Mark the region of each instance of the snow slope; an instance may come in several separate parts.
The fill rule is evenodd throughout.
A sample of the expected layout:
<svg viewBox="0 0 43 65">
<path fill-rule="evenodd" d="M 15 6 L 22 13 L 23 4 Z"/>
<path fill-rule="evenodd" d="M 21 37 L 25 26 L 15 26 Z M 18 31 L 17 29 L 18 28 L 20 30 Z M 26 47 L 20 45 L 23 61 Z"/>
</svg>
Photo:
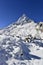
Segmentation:
<svg viewBox="0 0 43 65">
<path fill-rule="evenodd" d="M 43 63 L 43 22 L 36 23 L 32 20 L 28 18 L 24 13 L 23 16 L 22 16 L 18 19 L 16 23 L 13 23 L 9 25 L 9 26 L 5 28 L 0 30 L 0 65 L 42 65 Z"/>
</svg>

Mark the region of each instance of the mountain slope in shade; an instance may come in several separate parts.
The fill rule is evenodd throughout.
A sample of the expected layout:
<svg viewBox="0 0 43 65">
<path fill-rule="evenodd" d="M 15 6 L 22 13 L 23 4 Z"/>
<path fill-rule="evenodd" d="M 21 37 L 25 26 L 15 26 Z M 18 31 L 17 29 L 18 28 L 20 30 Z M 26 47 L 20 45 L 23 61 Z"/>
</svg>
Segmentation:
<svg viewBox="0 0 43 65">
<path fill-rule="evenodd" d="M 32 20 L 28 18 L 24 13 L 23 16 L 22 16 L 18 19 L 16 23 L 13 23 L 11 24 L 7 27 L 1 30 L 0 31 L 0 65 L 42 65 L 43 63 L 43 22 L 36 23 Z"/>
</svg>

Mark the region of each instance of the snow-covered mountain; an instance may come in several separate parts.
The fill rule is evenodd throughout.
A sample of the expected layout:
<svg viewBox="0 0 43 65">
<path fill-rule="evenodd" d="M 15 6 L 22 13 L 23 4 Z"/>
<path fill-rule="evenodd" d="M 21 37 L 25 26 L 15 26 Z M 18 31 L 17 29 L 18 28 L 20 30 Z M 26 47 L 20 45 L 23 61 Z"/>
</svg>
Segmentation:
<svg viewBox="0 0 43 65">
<path fill-rule="evenodd" d="M 43 63 L 43 22 L 36 23 L 25 15 L 24 13 L 16 22 L 17 23 L 13 23 L 9 25 L 9 26 L 5 28 L 0 30 L 0 65 L 42 65 Z"/>
</svg>

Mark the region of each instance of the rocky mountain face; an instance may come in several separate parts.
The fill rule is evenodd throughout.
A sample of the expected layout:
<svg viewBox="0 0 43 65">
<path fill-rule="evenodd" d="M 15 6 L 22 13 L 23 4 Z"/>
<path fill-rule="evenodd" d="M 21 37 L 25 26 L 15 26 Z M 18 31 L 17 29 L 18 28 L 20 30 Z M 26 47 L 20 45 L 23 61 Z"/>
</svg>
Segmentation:
<svg viewBox="0 0 43 65">
<path fill-rule="evenodd" d="M 28 18 L 24 13 L 16 22 L 11 24 L 7 27 L 3 29 L 0 30 L 0 65 L 42 65 L 43 63 L 43 22 L 36 23 L 32 20 Z"/>
</svg>

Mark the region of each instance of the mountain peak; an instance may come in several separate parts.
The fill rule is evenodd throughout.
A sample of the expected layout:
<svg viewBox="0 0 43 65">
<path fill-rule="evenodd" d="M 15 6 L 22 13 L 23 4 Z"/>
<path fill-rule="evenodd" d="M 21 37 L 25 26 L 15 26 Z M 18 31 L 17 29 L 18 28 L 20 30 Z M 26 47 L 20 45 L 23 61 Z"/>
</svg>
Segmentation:
<svg viewBox="0 0 43 65">
<path fill-rule="evenodd" d="M 24 14 L 21 16 L 26 18 L 27 17 L 26 14 Z"/>
<path fill-rule="evenodd" d="M 29 18 L 25 15 L 27 14 L 23 14 L 17 21 L 16 24 L 23 24 L 27 22 L 28 22 Z"/>
<path fill-rule="evenodd" d="M 21 21 L 22 20 L 26 20 L 28 17 L 27 18 L 26 14 L 24 14 L 17 20 Z"/>
</svg>

